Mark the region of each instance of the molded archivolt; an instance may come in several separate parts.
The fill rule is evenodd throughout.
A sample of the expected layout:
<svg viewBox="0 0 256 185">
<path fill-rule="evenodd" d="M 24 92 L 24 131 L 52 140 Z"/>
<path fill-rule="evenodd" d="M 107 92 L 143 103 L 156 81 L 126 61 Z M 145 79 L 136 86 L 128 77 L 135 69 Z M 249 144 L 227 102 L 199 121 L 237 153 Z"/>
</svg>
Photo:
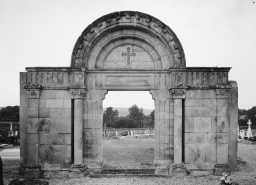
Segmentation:
<svg viewBox="0 0 256 185">
<path fill-rule="evenodd" d="M 143 13 L 130 11 L 125 11 L 121 12 L 117 12 L 106 15 L 98 19 L 86 28 L 78 39 L 72 53 L 71 67 L 84 67 L 90 70 L 140 70 L 166 70 L 173 68 L 186 67 L 185 57 L 182 46 L 173 31 L 163 23 L 157 19 L 149 15 Z"/>
</svg>

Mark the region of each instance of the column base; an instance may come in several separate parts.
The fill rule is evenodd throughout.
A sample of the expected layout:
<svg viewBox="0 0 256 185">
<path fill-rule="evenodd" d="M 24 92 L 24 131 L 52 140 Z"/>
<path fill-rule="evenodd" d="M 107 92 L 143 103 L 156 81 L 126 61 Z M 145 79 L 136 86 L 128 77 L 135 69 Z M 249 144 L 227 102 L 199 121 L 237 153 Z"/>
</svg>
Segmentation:
<svg viewBox="0 0 256 185">
<path fill-rule="evenodd" d="M 188 173 L 186 168 L 185 168 L 184 164 L 173 164 L 172 167 L 172 175 L 178 177 L 182 177 L 187 176 Z"/>
</svg>

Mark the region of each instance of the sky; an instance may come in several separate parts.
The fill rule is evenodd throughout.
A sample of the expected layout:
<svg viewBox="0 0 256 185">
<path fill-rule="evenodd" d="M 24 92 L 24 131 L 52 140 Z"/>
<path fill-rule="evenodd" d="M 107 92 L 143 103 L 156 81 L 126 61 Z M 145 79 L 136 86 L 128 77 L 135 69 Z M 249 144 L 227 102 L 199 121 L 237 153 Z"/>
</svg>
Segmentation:
<svg viewBox="0 0 256 185">
<path fill-rule="evenodd" d="M 140 0 L 33 0 L 0 0 L 0 107 L 19 105 L 19 72 L 25 72 L 25 67 L 36 67 L 40 66 L 47 67 L 53 66 L 60 67 L 66 67 L 70 66 L 70 59 L 73 48 L 77 39 L 85 28 L 95 20 L 100 17 L 111 12 L 128 10 L 137 11 L 149 14 L 157 18 L 170 27 L 178 37 L 183 47 L 185 54 L 187 67 L 232 67 L 228 79 L 237 81 L 239 89 L 239 103 L 238 105 L 240 109 L 248 109 L 256 105 L 256 5 L 250 0 Z M 151 95 L 147 92 L 134 93 L 124 92 L 109 92 L 104 101 L 104 106 L 121 107 L 129 107 L 135 103 L 140 107 L 153 109 L 154 104 Z"/>
</svg>

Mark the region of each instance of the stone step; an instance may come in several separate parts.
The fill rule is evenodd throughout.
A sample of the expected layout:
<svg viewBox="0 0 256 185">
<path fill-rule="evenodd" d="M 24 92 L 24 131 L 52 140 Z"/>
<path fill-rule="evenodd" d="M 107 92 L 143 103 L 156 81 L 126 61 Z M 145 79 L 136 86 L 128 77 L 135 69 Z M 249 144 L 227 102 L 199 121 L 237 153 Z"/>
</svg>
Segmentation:
<svg viewBox="0 0 256 185">
<path fill-rule="evenodd" d="M 101 174 L 134 174 L 132 175 L 137 174 L 152 174 L 150 175 L 154 174 L 155 170 L 153 169 L 103 169 Z"/>
</svg>

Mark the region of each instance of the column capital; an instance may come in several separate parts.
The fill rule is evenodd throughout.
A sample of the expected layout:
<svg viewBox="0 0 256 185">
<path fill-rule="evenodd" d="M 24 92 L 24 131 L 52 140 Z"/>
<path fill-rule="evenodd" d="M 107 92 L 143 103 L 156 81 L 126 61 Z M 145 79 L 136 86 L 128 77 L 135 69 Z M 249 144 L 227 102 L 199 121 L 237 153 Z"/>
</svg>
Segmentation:
<svg viewBox="0 0 256 185">
<path fill-rule="evenodd" d="M 172 95 L 174 99 L 185 99 L 186 91 L 186 89 L 170 89 L 171 95 Z"/>
<path fill-rule="evenodd" d="M 83 99 L 84 98 L 86 94 L 86 90 L 84 89 L 70 89 L 71 99 Z"/>
</svg>

